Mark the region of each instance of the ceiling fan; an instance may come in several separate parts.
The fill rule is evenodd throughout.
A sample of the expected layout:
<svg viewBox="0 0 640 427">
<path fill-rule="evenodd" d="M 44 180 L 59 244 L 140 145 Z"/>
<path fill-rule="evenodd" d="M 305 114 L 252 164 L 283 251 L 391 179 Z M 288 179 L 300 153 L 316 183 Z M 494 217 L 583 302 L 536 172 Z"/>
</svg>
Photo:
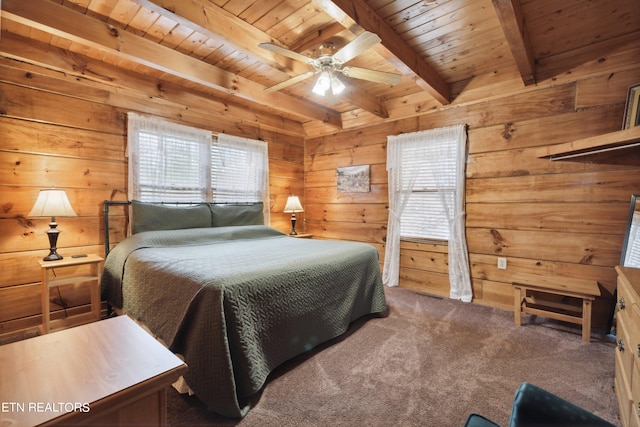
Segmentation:
<svg viewBox="0 0 640 427">
<path fill-rule="evenodd" d="M 273 86 L 266 88 L 264 92 L 273 92 L 287 87 L 302 81 L 318 73 L 318 79 L 312 90 L 317 95 L 324 96 L 328 91 L 334 95 L 341 93 L 346 87 L 342 81 L 335 76 L 338 72 L 348 77 L 392 85 L 398 84 L 402 75 L 391 73 L 343 65 L 382 40 L 376 34 L 366 31 L 357 36 L 350 42 L 337 51 L 333 43 L 323 43 L 320 47 L 320 54 L 315 58 L 309 57 L 271 43 L 260 43 L 260 47 L 312 66 L 314 70 L 296 76 Z"/>
</svg>

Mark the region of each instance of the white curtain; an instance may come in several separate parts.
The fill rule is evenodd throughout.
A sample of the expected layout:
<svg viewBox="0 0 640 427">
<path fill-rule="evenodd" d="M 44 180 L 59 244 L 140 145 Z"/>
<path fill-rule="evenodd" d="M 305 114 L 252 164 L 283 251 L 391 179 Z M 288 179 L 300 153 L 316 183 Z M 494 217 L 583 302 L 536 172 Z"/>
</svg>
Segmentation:
<svg viewBox="0 0 640 427">
<path fill-rule="evenodd" d="M 264 222 L 269 225 L 270 215 L 268 143 L 264 141 L 255 140 L 224 134 L 219 134 L 214 145 L 214 157 L 212 169 L 212 184 L 216 192 L 215 201 L 248 202 L 262 201 L 264 205 Z M 215 173 L 218 168 L 220 174 Z"/>
<path fill-rule="evenodd" d="M 438 156 L 425 156 L 423 160 L 424 168 L 434 172 L 433 178 L 438 187 L 440 199 L 444 207 L 449 225 L 449 240 L 448 245 L 450 289 L 450 297 L 467 302 L 472 300 L 472 291 L 467 247 L 465 235 L 464 209 L 466 142 L 466 127 L 461 125 L 388 137 L 387 156 L 387 165 L 389 185 L 389 215 L 383 276 L 384 283 L 388 286 L 397 286 L 399 281 L 400 261 L 400 219 L 409 199 L 417 178 L 417 170 L 407 171 L 402 168 L 402 155 L 404 150 L 414 150 L 421 145 L 428 144 L 437 145 L 444 155 L 456 155 L 456 182 L 455 197 L 451 199 L 447 198 L 445 188 L 449 184 L 444 177 L 438 174 Z"/>
<path fill-rule="evenodd" d="M 173 123 L 151 116 L 145 116 L 129 112 L 128 117 L 128 125 L 127 144 L 129 181 L 128 198 L 153 202 L 166 201 L 186 201 L 190 202 L 207 200 L 207 191 L 209 187 L 210 173 L 209 169 L 212 135 L 209 131 Z M 198 163 L 197 167 L 192 167 L 194 161 Z"/>
</svg>

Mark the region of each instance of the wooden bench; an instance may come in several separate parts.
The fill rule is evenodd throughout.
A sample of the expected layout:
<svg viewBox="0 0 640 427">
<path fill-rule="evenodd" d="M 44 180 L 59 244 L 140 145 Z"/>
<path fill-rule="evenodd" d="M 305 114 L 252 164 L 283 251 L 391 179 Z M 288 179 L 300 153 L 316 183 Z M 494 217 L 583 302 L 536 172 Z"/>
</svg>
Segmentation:
<svg viewBox="0 0 640 427">
<path fill-rule="evenodd" d="M 513 276 L 512 283 L 514 290 L 514 307 L 515 325 L 521 326 L 521 313 L 538 315 L 558 320 L 582 325 L 582 340 L 590 343 L 592 301 L 601 294 L 597 281 L 570 277 L 546 276 L 519 273 Z M 582 309 L 573 305 L 534 297 L 527 292 L 536 292 L 580 299 L 582 300 Z"/>
</svg>

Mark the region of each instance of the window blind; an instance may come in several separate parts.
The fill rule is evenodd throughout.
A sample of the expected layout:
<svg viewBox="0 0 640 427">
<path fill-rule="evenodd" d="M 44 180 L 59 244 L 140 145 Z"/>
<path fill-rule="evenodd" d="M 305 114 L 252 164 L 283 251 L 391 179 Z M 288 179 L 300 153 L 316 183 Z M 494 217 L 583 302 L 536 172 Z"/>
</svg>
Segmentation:
<svg viewBox="0 0 640 427">
<path fill-rule="evenodd" d="M 401 158 L 402 165 L 400 178 L 402 182 L 401 187 L 410 193 L 407 204 L 401 215 L 400 226 L 401 238 L 416 239 L 449 240 L 450 227 L 445 206 L 453 206 L 455 197 L 456 175 L 456 158 L 455 141 L 444 139 L 437 141 L 433 140 L 423 144 L 415 144 L 403 150 Z M 424 161 L 427 157 L 432 159 L 431 166 L 427 168 Z M 443 197 L 446 203 L 441 203 Z"/>
<path fill-rule="evenodd" d="M 216 142 L 213 146 L 211 152 L 211 176 L 213 195 L 213 199 L 218 202 L 258 202 L 262 200 L 262 183 L 258 176 L 259 172 L 258 168 L 251 168 L 252 164 L 251 160 L 252 154 L 246 147 L 234 147 L 227 145 L 223 145 Z"/>
<path fill-rule="evenodd" d="M 128 113 L 128 141 L 130 198 L 143 201 L 184 202 L 198 202 L 203 201 L 229 203 L 246 202 L 265 202 L 265 220 L 268 220 L 268 144 L 263 141 L 252 140 L 223 134 L 215 137 L 208 131 L 176 124 L 155 118 Z"/>
<path fill-rule="evenodd" d="M 140 131 L 139 136 L 139 154 L 138 169 L 140 193 L 139 199 L 143 201 L 176 201 L 185 202 L 206 200 L 207 182 L 206 169 L 200 167 L 198 159 L 203 155 L 207 155 L 208 147 L 195 140 L 170 134 L 166 135 L 156 132 Z"/>
</svg>

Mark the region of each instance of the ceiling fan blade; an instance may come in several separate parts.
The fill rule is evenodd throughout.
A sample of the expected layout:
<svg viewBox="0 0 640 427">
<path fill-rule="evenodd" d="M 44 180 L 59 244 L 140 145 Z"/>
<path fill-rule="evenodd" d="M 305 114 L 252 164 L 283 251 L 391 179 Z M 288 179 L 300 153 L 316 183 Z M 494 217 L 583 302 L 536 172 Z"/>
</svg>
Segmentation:
<svg viewBox="0 0 640 427">
<path fill-rule="evenodd" d="M 301 62 L 311 64 L 313 61 L 313 59 L 309 57 L 279 46 L 275 44 L 271 43 L 260 43 L 259 47 L 290 58 Z"/>
<path fill-rule="evenodd" d="M 345 67 L 340 70 L 345 76 L 353 78 L 386 84 L 393 86 L 399 83 L 401 78 L 400 74 L 378 71 L 356 67 Z"/>
<path fill-rule="evenodd" d="M 366 31 L 359 34 L 359 35 L 333 55 L 333 59 L 338 63 L 343 64 L 349 61 L 361 53 L 382 41 L 379 36 L 370 32 Z"/>
<path fill-rule="evenodd" d="M 289 79 L 270 87 L 264 89 L 265 93 L 270 93 L 287 87 L 297 83 L 306 79 L 310 77 L 316 73 L 310 71 L 309 72 L 299 75 Z"/>
</svg>

